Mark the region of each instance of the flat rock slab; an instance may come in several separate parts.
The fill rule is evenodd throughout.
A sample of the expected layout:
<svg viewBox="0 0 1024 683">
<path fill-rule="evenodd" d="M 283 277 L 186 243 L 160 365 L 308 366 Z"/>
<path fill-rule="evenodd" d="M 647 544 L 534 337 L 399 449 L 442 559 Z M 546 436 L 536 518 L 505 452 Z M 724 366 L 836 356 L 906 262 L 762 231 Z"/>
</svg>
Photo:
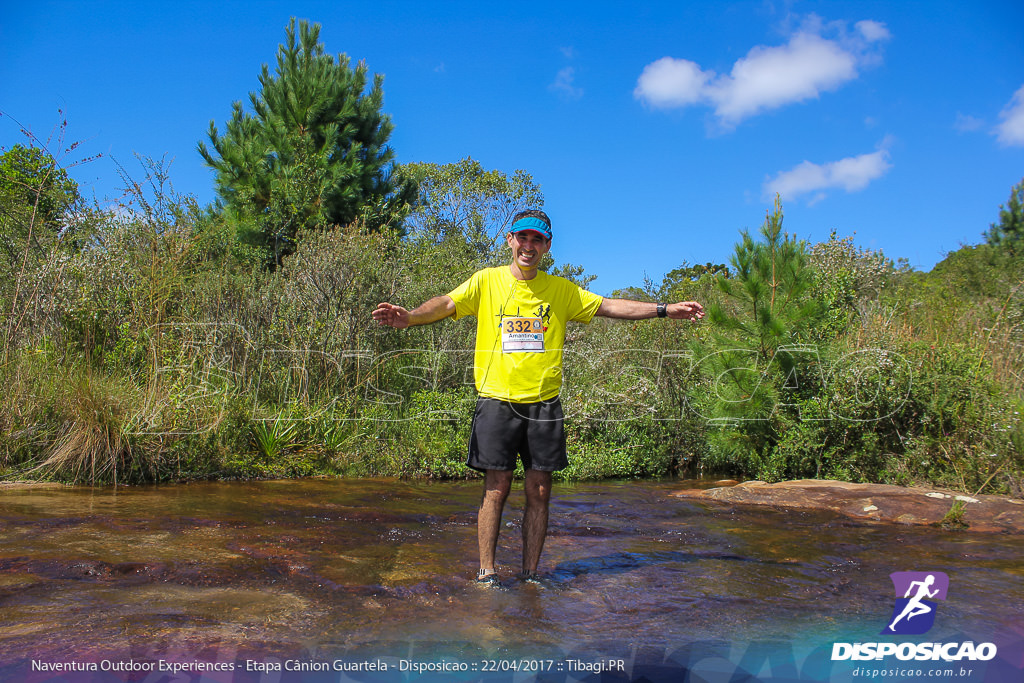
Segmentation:
<svg viewBox="0 0 1024 683">
<path fill-rule="evenodd" d="M 947 515 L 956 503 L 962 502 L 963 513 L 961 518 L 969 531 L 1024 533 L 1024 501 L 1005 496 L 991 495 L 969 496 L 939 489 L 875 484 L 857 484 L 832 480 L 796 480 L 771 484 L 761 481 L 749 481 L 735 485 L 704 489 L 688 489 L 675 492 L 674 496 L 701 499 L 727 504 L 764 505 L 776 508 L 830 510 L 856 519 L 917 525 L 942 525 Z"/>
<path fill-rule="evenodd" d="M 5 481 L 0 481 L 0 490 L 39 488 L 61 489 L 68 488 L 66 485 L 58 483 L 48 482 Z"/>
</svg>

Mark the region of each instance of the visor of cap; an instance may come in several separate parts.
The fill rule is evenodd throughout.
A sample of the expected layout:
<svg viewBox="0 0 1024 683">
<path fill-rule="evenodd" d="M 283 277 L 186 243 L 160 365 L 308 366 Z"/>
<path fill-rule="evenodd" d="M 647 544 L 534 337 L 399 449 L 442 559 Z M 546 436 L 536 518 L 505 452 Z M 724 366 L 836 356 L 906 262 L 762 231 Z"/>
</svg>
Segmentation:
<svg viewBox="0 0 1024 683">
<path fill-rule="evenodd" d="M 516 234 L 530 231 L 535 232 L 548 239 L 552 238 L 550 227 L 541 219 L 533 216 L 523 218 L 515 222 L 511 228 L 511 232 Z"/>
</svg>

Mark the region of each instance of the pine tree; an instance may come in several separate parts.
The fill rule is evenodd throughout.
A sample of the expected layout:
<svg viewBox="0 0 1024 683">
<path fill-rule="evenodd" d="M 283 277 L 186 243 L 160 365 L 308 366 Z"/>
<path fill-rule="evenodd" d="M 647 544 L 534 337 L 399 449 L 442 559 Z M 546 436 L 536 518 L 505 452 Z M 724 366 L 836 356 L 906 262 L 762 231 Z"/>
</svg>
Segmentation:
<svg viewBox="0 0 1024 683">
<path fill-rule="evenodd" d="M 717 283 L 724 300 L 709 307 L 709 320 L 716 331 L 713 339 L 698 348 L 699 369 L 711 382 L 710 391 L 694 401 L 703 414 L 722 429 L 714 436 L 712 445 L 738 459 L 749 459 L 748 469 L 763 471 L 778 441 L 778 424 L 791 399 L 820 377 L 820 367 L 815 367 L 816 351 L 809 345 L 815 324 L 822 319 L 824 308 L 813 292 L 813 274 L 808 265 L 807 244 L 782 232 L 783 211 L 777 195 L 773 211 L 768 211 L 757 242 L 744 230 L 731 258 L 731 274 L 719 274 Z"/>
<path fill-rule="evenodd" d="M 1013 252 L 1019 253 L 1024 245 L 1024 178 L 1022 181 L 1013 187 L 1007 204 L 999 206 L 999 224 L 993 223 L 985 234 L 988 243 L 995 246 L 1002 246 Z"/>
<path fill-rule="evenodd" d="M 243 110 L 242 102 L 235 102 L 223 136 L 212 121 L 208 133 L 212 151 L 201 141 L 197 147 L 208 165 L 215 170 L 217 190 L 223 209 L 238 219 L 243 236 L 266 249 L 271 266 L 279 265 L 283 256 L 293 252 L 299 231 L 348 224 L 358 220 L 371 229 L 398 228 L 416 196 L 415 185 L 395 174 L 394 153 L 387 143 L 393 128 L 389 117 L 381 112 L 383 97 L 383 77 L 377 73 L 369 90 L 366 63 L 360 62 L 352 69 L 347 55 L 329 56 L 319 41 L 320 25 L 298 22 L 293 17 L 286 31 L 286 43 L 279 46 L 275 75 L 263 64 L 259 92 L 250 93 L 252 114 Z"/>
<path fill-rule="evenodd" d="M 735 314 L 730 314 L 720 305 L 711 307 L 710 314 L 717 327 L 730 332 L 736 338 L 743 340 L 747 347 L 756 351 L 761 362 L 771 359 L 780 345 L 797 343 L 805 339 L 805 333 L 820 315 L 820 304 L 810 295 L 814 277 L 808 266 L 807 244 L 782 232 L 783 214 L 780 199 L 776 197 L 773 211 L 768 211 L 761 229 L 762 242 L 755 242 L 747 231 L 741 232 L 741 240 L 730 259 L 733 269 L 731 277 L 726 274 L 718 278 L 719 289 L 732 301 Z"/>
</svg>

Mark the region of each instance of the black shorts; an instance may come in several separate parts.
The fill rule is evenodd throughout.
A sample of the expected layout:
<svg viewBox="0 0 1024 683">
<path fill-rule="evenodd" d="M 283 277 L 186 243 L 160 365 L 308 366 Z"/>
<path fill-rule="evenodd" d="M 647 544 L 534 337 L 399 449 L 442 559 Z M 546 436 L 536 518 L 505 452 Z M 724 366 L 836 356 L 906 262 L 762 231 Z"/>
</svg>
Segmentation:
<svg viewBox="0 0 1024 683">
<path fill-rule="evenodd" d="M 480 397 L 473 418 L 467 466 L 478 471 L 493 470 L 512 470 L 516 468 L 517 455 L 522 458 L 524 468 L 550 472 L 561 470 L 568 466 L 563 413 L 559 398 L 539 403 L 513 403 Z"/>
</svg>

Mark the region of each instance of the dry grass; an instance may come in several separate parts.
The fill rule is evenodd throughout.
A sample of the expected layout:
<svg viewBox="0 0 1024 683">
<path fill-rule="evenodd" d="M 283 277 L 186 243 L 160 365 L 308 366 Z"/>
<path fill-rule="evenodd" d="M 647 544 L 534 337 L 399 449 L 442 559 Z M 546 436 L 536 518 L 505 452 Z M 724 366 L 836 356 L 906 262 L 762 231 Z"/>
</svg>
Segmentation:
<svg viewBox="0 0 1024 683">
<path fill-rule="evenodd" d="M 63 408 L 66 418 L 44 461 L 29 471 L 64 480 L 87 481 L 92 484 L 110 482 L 115 484 L 129 480 L 137 480 L 155 465 L 152 453 L 148 453 L 134 435 L 139 403 L 131 388 L 115 380 L 86 372 L 70 385 Z"/>
</svg>

